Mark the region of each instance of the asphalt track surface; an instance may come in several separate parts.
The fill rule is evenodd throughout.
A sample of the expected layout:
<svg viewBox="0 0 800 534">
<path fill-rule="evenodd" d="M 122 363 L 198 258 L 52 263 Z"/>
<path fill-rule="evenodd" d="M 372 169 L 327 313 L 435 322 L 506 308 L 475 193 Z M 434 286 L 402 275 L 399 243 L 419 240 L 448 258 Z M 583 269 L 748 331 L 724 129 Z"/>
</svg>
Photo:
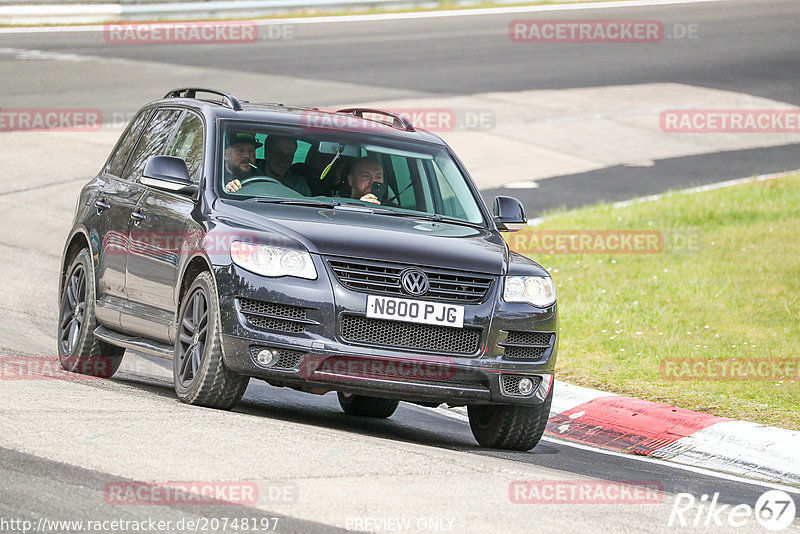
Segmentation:
<svg viewBox="0 0 800 534">
<path fill-rule="evenodd" d="M 575 208 L 600 202 L 623 201 L 630 199 L 632 190 L 636 192 L 635 197 L 662 193 L 667 190 L 682 189 L 722 182 L 731 179 L 784 172 L 797 169 L 800 147 L 796 145 L 785 145 L 776 147 L 742 150 L 658 160 L 650 167 L 615 166 L 589 172 L 562 176 L 537 182 L 537 188 L 527 189 L 493 188 L 480 190 L 484 199 L 488 204 L 498 195 L 510 195 L 519 199 L 525 207 L 527 216 L 538 215 L 551 210 Z"/>
<path fill-rule="evenodd" d="M 130 116 L 144 102 L 164 95 L 166 83 L 161 72 L 143 73 L 140 83 L 116 84 L 115 71 L 82 84 L 81 63 L 99 58 L 122 61 L 119 70 L 143 68 L 137 62 L 160 64 L 177 71 L 182 67 L 221 69 L 225 87 L 255 75 L 271 77 L 247 86 L 247 95 L 254 100 L 321 106 L 398 97 L 467 95 L 476 93 L 589 87 L 666 82 L 699 86 L 757 96 L 800 106 L 800 33 L 796 29 L 798 6 L 793 1 L 731 1 L 646 7 L 506 14 L 314 24 L 291 24 L 291 39 L 265 39 L 253 44 L 139 44 L 109 45 L 101 31 L 53 33 L 0 33 L 0 61 L 4 49 L 76 56 L 82 60 L 46 74 L 36 69 L 21 69 L 3 81 L 0 107 L 84 106 L 88 100 L 110 115 Z M 537 190 L 484 190 L 488 202 L 499 192 L 522 198 L 530 216 L 557 207 L 574 207 L 604 200 L 621 200 L 645 194 L 759 174 L 800 169 L 800 145 L 792 144 L 779 147 L 757 148 L 661 160 L 648 167 L 613 167 L 551 181 Z M 509 38 L 509 23 L 519 19 L 551 20 L 567 19 L 657 20 L 664 25 L 664 40 L 654 43 L 513 43 Z M 281 86 L 286 79 L 313 80 L 323 85 L 306 92 Z M 697 38 L 676 38 L 691 26 Z M 359 92 L 354 87 L 370 88 Z"/>
<path fill-rule="evenodd" d="M 733 2 L 594 11 L 584 17 L 659 19 L 669 28 L 676 24 L 699 24 L 703 44 L 678 40 L 650 45 L 544 45 L 533 48 L 508 42 L 508 22 L 517 18 L 567 18 L 562 14 L 500 15 L 352 23 L 297 25 L 293 41 L 273 41 L 232 49 L 228 46 L 106 46 L 98 33 L 0 34 L 0 47 L 104 58 L 148 61 L 171 66 L 214 67 L 236 73 L 257 73 L 369 86 L 372 96 L 428 94 L 454 95 L 479 92 L 586 87 L 657 82 L 679 82 L 751 94 L 800 105 L 800 33 L 796 28 L 800 7 L 791 2 Z M 250 455 L 253 472 L 270 473 L 269 462 L 301 464 L 309 459 L 291 452 L 295 432 L 310 432 L 343 440 L 335 454 L 349 456 L 385 454 L 390 469 L 402 470 L 407 466 L 390 464 L 410 449 L 445 463 L 457 452 L 459 461 L 478 471 L 485 465 L 542 479 L 656 480 L 667 493 L 720 494 L 720 503 L 752 505 L 765 489 L 764 485 L 681 469 L 669 464 L 610 454 L 549 439 L 527 454 L 478 448 L 465 423 L 419 407 L 402 404 L 395 415 L 387 421 L 367 421 L 341 414 L 333 394 L 319 397 L 271 387 L 253 379 L 244 402 L 228 415 L 240 423 L 274 432 L 273 459 L 229 446 L 236 428 L 214 413 L 198 408 L 190 413 L 213 419 L 204 427 L 207 443 L 174 442 L 172 446 L 148 452 L 147 442 L 157 440 L 169 428 L 187 424 L 169 415 L 184 409 L 176 400 L 164 373 L 121 373 L 110 381 L 59 384 L 89 405 L 107 398 L 120 402 L 113 415 L 123 420 L 153 410 L 152 421 L 137 424 L 135 440 L 118 442 L 117 457 L 85 457 L 57 452 L 59 441 L 69 448 L 82 407 L 58 402 L 67 390 L 49 391 L 50 383 L 30 383 L 55 399 L 53 410 L 63 412 L 64 427 L 41 429 L 36 442 L 17 439 L 8 429 L 50 419 L 19 391 L 2 395 L 6 435 L 0 439 L 0 513 L 3 517 L 85 519 L 157 517 L 163 519 L 223 515 L 281 517 L 278 532 L 333 532 L 341 529 L 344 516 L 318 502 L 319 513 L 261 504 L 257 507 L 105 507 L 90 503 L 102 503 L 102 488 L 108 481 L 153 479 L 135 468 L 140 458 L 168 466 L 188 462 L 182 478 L 202 478 L 206 471 L 185 457 L 209 447 L 219 454 L 219 462 Z M 793 145 L 656 161 L 651 168 L 623 167 L 549 179 L 537 189 L 515 191 L 530 212 L 624 198 L 749 175 L 800 168 L 800 151 Z M 520 508 L 510 510 L 527 518 L 526 527 L 484 504 L 478 485 L 469 506 L 478 516 L 453 531 L 495 532 L 605 530 L 609 532 L 672 532 L 663 509 L 647 521 L 642 514 L 611 508 L 604 514 L 580 506 Z M 159 79 L 150 80 L 153 94 L 142 95 L 139 87 L 115 87 L 112 80 L 84 80 L 79 66 L 58 73 L 15 68 L 12 62 L 0 82 L 1 102 L 16 105 L 73 105 L 77 94 L 127 113 L 164 92 Z M 335 476 L 312 471 L 289 480 L 318 477 L 331 493 L 353 492 L 371 476 L 367 469 Z M 404 496 L 393 509 L 375 515 L 413 515 L 428 494 Z M 317 96 L 323 103 L 350 102 L 353 95 L 326 93 Z M 74 202 L 74 195 L 68 200 L 38 199 L 46 210 Z M 12 340 L 1 340 L 17 354 L 30 354 Z M 242 468 L 226 475 L 241 480 L 251 473 Z M 12 249 L 22 256 L 34 253 L 34 246 Z M 7 297 L 19 291 L 7 282 L 3 286 Z M 170 365 L 130 354 L 161 368 Z M 314 443 L 305 443 L 301 451 L 315 453 Z M 36 341 L 55 346 L 43 332 Z M 474 475 L 460 473 L 459 481 L 471 482 Z M 47 325 L 48 317 L 27 317 Z M 489 199 L 500 190 L 483 192 Z M 741 531 L 758 531 L 752 524 Z M 440 488 L 426 488 L 434 496 Z"/>
<path fill-rule="evenodd" d="M 260 73 L 373 85 L 449 95 L 536 89 L 553 89 L 662 82 L 676 82 L 740 92 L 800 105 L 797 77 L 800 70 L 800 35 L 797 31 L 797 5 L 790 1 L 736 1 L 571 12 L 525 13 L 423 19 L 295 25 L 292 40 L 269 40 L 247 45 L 128 45 L 108 46 L 101 33 L 73 33 L 0 35 L 0 45 L 96 56 L 133 59 L 202 67 L 211 65 L 237 72 Z M 508 28 L 513 19 L 556 19 L 653 19 L 663 22 L 666 37 L 658 43 L 546 43 L 526 44 L 510 42 Z M 697 26 L 697 39 L 670 38 L 676 25 Z M 31 80 L 33 88 L 57 94 L 56 85 L 43 86 L 42 80 Z"/>
<path fill-rule="evenodd" d="M 271 422 L 282 421 L 293 424 L 343 431 L 355 436 L 363 436 L 457 452 L 479 465 L 485 456 L 503 460 L 513 469 L 513 464 L 523 464 L 568 477 L 576 475 L 594 480 L 621 481 L 656 481 L 666 494 L 690 493 L 696 496 L 718 494 L 718 503 L 733 506 L 744 503 L 753 504 L 769 487 L 739 479 L 720 478 L 711 473 L 687 471 L 661 462 L 636 460 L 620 455 L 611 456 L 600 451 L 575 446 L 547 437 L 531 452 L 485 450 L 476 445 L 465 423 L 416 406 L 403 404 L 390 419 L 377 421 L 347 416 L 341 412 L 334 394 L 314 396 L 288 390 L 279 390 L 261 382 L 251 381 L 245 400 L 235 409 L 236 413 L 263 420 L 266 433 Z M 149 518 L 177 521 L 181 519 L 204 517 L 232 517 L 280 518 L 279 532 L 336 532 L 345 530 L 318 522 L 294 518 L 262 507 L 174 505 L 170 506 L 110 507 L 88 506 L 84 503 L 102 501 L 105 484 L 133 480 L 0 447 L 0 474 L 4 483 L 0 491 L 3 516 L 28 519 L 35 523 L 40 518 L 75 520 L 119 519 L 142 520 Z M 171 383 L 163 378 L 129 375 L 123 372 L 107 383 L 81 383 L 80 387 L 107 389 L 132 388 L 144 395 L 158 397 L 170 401 L 174 398 Z M 638 531 L 637 524 L 626 524 L 617 517 L 609 525 L 612 531 Z M 586 525 L 580 513 L 576 513 L 573 532 L 581 532 Z M 491 523 L 497 532 L 507 531 L 501 519 L 495 518 Z M 141 357 L 164 367 L 171 365 L 149 357 Z M 658 528 L 653 531 L 680 532 L 678 528 Z M 653 517 L 654 521 L 666 524 L 666 517 Z M 793 493 L 794 501 L 800 505 L 800 493 Z M 639 525 L 642 531 L 651 531 L 650 527 Z M 466 529 L 472 531 L 472 525 L 465 525 Z"/>
</svg>

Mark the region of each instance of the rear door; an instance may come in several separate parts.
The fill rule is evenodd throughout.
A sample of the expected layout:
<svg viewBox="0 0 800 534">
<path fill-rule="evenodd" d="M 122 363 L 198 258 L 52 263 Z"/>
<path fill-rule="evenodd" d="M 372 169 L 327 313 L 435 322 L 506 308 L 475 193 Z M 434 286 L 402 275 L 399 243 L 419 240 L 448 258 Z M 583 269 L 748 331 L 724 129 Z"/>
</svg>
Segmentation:
<svg viewBox="0 0 800 534">
<path fill-rule="evenodd" d="M 99 322 L 114 327 L 120 327 L 120 312 L 124 307 L 127 296 L 125 288 L 125 270 L 127 254 L 127 238 L 130 216 L 142 192 L 140 187 L 125 179 L 125 169 L 147 123 L 153 112 L 152 108 L 141 111 L 132 121 L 123 135 L 103 171 L 96 181 L 97 192 L 89 197 L 94 204 L 91 218 L 86 222 L 92 244 L 92 250 L 96 257 L 97 302 L 96 313 Z"/>
<path fill-rule="evenodd" d="M 100 274 L 98 278 L 98 320 L 104 311 L 109 314 L 118 313 L 118 319 L 114 325 L 124 329 L 122 319 L 128 304 L 128 292 L 126 278 L 126 269 L 130 247 L 130 234 L 133 212 L 144 191 L 144 187 L 132 178 L 141 173 L 145 162 L 151 153 L 162 149 L 173 130 L 180 114 L 180 110 L 160 109 L 153 113 L 142 134 L 126 161 L 119 179 L 110 180 L 105 190 L 107 199 L 110 224 L 103 240 L 106 252 L 100 262 Z"/>
<path fill-rule="evenodd" d="M 126 283 L 128 294 L 128 311 L 121 317 L 124 330 L 164 342 L 170 342 L 169 327 L 176 314 L 178 278 L 181 264 L 196 246 L 202 235 L 200 226 L 191 215 L 196 205 L 193 199 L 187 196 L 143 186 L 144 192 L 134 211 L 131 232 L 131 247 L 126 269 Z M 202 117 L 187 110 L 181 117 L 175 133 L 158 153 L 180 157 L 186 161 L 190 176 L 199 183 L 203 167 L 205 130 Z M 138 180 L 142 177 L 140 171 L 133 179 Z"/>
</svg>

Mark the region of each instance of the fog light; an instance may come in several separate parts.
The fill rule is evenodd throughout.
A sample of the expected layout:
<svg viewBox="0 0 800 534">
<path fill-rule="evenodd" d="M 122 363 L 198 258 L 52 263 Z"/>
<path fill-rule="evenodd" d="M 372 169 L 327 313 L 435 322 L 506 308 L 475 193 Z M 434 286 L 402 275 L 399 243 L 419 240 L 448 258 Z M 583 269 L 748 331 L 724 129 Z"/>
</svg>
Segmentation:
<svg viewBox="0 0 800 534">
<path fill-rule="evenodd" d="M 259 364 L 265 367 L 270 366 L 276 359 L 274 352 L 268 349 L 264 349 L 257 352 L 256 359 Z"/>
<path fill-rule="evenodd" d="M 518 386 L 520 393 L 524 395 L 528 395 L 532 393 L 534 384 L 532 380 L 528 378 L 522 378 L 519 382 Z"/>
</svg>

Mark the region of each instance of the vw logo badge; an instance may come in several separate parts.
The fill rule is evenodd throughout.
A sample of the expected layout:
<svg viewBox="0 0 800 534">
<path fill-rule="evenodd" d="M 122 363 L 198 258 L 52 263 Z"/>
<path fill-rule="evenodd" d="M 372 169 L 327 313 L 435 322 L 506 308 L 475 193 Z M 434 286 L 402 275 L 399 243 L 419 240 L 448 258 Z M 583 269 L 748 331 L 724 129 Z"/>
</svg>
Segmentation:
<svg viewBox="0 0 800 534">
<path fill-rule="evenodd" d="M 423 272 L 417 269 L 408 269 L 401 273 L 400 279 L 403 290 L 408 294 L 416 296 L 424 295 L 429 289 L 429 281 L 427 275 Z"/>
</svg>

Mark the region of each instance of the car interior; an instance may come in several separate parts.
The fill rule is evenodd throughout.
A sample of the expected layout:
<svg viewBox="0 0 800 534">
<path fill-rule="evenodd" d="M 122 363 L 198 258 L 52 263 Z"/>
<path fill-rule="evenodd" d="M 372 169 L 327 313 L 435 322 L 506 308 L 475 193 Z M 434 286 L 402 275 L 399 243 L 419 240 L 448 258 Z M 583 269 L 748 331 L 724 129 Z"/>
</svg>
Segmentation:
<svg viewBox="0 0 800 534">
<path fill-rule="evenodd" d="M 469 203 L 475 202 L 471 192 L 464 187 L 456 193 L 452 182 L 463 182 L 457 169 L 449 158 L 443 158 L 445 164 L 450 165 L 449 174 L 442 169 L 440 160 L 430 154 L 414 152 L 371 144 L 342 143 L 325 138 L 295 137 L 297 146 L 289 173 L 303 178 L 308 185 L 312 196 L 334 199 L 348 199 L 352 203 L 370 205 L 366 202 L 351 198 L 347 177 L 354 164 L 361 158 L 369 157 L 379 162 L 383 171 L 383 182 L 374 182 L 371 191 L 378 199 L 383 207 L 437 214 L 473 222 L 481 222 L 480 214 L 464 208 L 464 196 L 469 196 Z M 282 185 L 272 178 L 262 181 L 254 180 L 241 188 L 235 195 L 304 198 L 302 194 Z M 266 175 L 266 140 L 271 134 L 255 130 L 254 135 L 259 145 L 256 151 L 257 175 Z"/>
</svg>

